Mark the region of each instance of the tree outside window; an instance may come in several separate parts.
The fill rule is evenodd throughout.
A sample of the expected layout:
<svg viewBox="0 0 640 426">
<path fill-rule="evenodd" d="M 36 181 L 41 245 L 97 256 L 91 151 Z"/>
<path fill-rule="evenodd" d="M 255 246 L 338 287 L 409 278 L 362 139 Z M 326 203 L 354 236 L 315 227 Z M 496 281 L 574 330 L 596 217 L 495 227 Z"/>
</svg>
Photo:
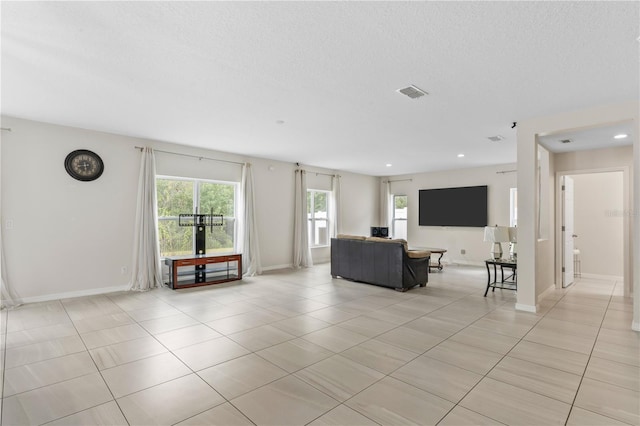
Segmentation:
<svg viewBox="0 0 640 426">
<path fill-rule="evenodd" d="M 329 246 L 329 204 L 330 195 L 329 191 L 311 190 L 307 190 L 307 202 L 309 242 L 311 247 Z"/>
<path fill-rule="evenodd" d="M 156 178 L 158 218 L 158 230 L 161 256 L 169 256 L 189 254 L 195 253 L 194 241 L 195 227 L 178 227 L 178 214 L 210 213 L 223 215 L 223 226 L 217 226 L 206 229 L 206 253 L 212 253 L 235 252 L 235 222 L 236 184 L 190 179 L 185 179 L 166 177 Z"/>
</svg>

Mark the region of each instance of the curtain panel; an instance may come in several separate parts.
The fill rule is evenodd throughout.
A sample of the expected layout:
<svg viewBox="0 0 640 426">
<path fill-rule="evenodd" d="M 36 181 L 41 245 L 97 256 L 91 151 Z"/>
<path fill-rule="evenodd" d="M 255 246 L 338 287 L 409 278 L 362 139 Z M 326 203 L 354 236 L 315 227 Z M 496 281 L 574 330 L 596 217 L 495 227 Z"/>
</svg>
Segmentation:
<svg viewBox="0 0 640 426">
<path fill-rule="evenodd" d="M 313 266 L 308 236 L 308 223 L 307 198 L 306 171 L 298 169 L 295 173 L 294 215 L 293 268 L 309 267 Z"/>
<path fill-rule="evenodd" d="M 331 220 L 330 227 L 330 237 L 334 238 L 341 233 L 341 177 L 337 174 L 332 177 L 332 186 L 331 195 L 330 210 L 331 208 L 330 216 Z"/>
<path fill-rule="evenodd" d="M 160 256 L 158 236 L 158 225 L 156 199 L 156 173 L 154 152 L 152 148 L 147 147 L 142 150 L 138 189 L 132 269 L 132 279 L 130 289 L 134 291 L 145 291 L 162 286 L 162 271 L 160 261 Z"/>
<path fill-rule="evenodd" d="M 239 240 L 240 250 L 243 256 L 243 275 L 249 276 L 260 275 L 262 271 L 260 257 L 256 215 L 255 214 L 255 198 L 254 183 L 252 167 L 251 163 L 244 163 L 242 171 L 241 194 L 242 218 L 239 224 L 240 232 L 240 236 Z"/>
</svg>

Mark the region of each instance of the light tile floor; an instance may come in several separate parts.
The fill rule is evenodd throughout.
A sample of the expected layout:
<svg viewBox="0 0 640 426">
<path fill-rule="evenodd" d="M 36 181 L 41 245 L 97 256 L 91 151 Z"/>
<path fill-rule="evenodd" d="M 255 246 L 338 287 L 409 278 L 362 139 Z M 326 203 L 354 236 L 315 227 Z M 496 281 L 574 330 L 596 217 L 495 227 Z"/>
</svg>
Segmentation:
<svg viewBox="0 0 640 426">
<path fill-rule="evenodd" d="M 555 291 L 544 300 L 538 315 L 514 310 L 515 292 L 500 289 L 483 298 L 486 277 L 483 268 L 453 267 L 430 274 L 429 285 L 405 293 L 329 277 L 329 265 L 319 265 L 305 271 L 275 271 L 239 282 L 180 291 L 163 288 L 144 293 L 128 292 L 31 304 L 1 313 L 2 343 L 0 378 L 2 385 L 1 425 L 183 424 L 188 425 L 366 425 L 433 424 L 588 425 L 640 424 L 640 334 L 630 330 L 632 301 L 623 297 L 621 282 L 581 279 L 570 289 Z"/>
</svg>

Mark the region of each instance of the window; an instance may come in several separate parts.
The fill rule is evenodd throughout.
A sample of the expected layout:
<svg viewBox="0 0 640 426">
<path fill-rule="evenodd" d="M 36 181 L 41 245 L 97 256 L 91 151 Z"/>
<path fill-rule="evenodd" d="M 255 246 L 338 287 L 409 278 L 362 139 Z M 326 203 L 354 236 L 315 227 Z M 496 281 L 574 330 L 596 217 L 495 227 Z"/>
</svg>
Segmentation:
<svg viewBox="0 0 640 426">
<path fill-rule="evenodd" d="M 510 226 L 513 227 L 517 226 L 517 188 L 511 188 L 510 191 Z"/>
<path fill-rule="evenodd" d="M 393 195 L 393 204 L 394 208 L 393 211 L 392 232 L 393 238 L 398 239 L 407 239 L 407 211 L 408 197 L 405 195 Z"/>
<path fill-rule="evenodd" d="M 178 214 L 206 213 L 223 214 L 223 225 L 206 229 L 206 253 L 214 253 L 235 252 L 236 223 L 235 218 L 237 184 L 193 179 L 167 177 L 159 176 L 156 180 L 157 192 L 158 228 L 161 257 L 195 253 L 195 227 L 178 227 Z"/>
<path fill-rule="evenodd" d="M 309 224 L 308 223 L 309 241 L 309 246 L 314 247 L 329 246 L 329 206 L 330 192 L 318 190 L 307 190 L 307 208 Z"/>
</svg>

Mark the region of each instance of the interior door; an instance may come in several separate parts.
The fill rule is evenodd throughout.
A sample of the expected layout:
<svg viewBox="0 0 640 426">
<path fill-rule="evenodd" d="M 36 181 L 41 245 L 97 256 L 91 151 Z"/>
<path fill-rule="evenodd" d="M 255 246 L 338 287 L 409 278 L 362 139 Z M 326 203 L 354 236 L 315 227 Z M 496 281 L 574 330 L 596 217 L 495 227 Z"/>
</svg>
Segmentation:
<svg viewBox="0 0 640 426">
<path fill-rule="evenodd" d="M 566 287 L 570 285 L 574 282 L 574 265 L 573 261 L 574 245 L 574 180 L 569 176 L 563 176 L 562 187 L 562 200 L 563 214 L 562 225 L 563 251 L 563 271 L 562 286 Z"/>
</svg>

